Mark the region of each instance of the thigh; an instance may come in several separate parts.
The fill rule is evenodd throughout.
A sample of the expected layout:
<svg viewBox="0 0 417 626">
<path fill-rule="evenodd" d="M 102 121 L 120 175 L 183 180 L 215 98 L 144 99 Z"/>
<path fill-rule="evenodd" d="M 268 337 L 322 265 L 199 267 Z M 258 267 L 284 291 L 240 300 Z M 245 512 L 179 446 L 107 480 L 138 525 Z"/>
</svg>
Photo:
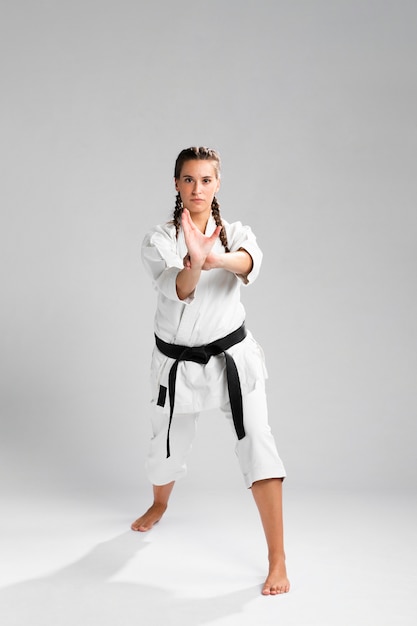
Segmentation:
<svg viewBox="0 0 417 626">
<path fill-rule="evenodd" d="M 170 431 L 170 439 L 173 440 L 186 441 L 193 440 L 195 436 L 197 423 L 199 417 L 199 413 L 181 413 L 173 415 Z M 168 433 L 169 421 L 169 415 L 163 412 L 159 407 L 155 407 L 151 420 L 152 440 L 166 438 Z"/>
<path fill-rule="evenodd" d="M 262 380 L 257 383 L 256 388 L 250 393 L 242 396 L 243 420 L 246 434 L 255 433 L 262 429 L 270 430 L 268 420 L 268 410 L 266 393 L 265 388 L 265 382 Z M 234 430 L 232 415 L 229 401 L 220 409 L 230 422 L 231 426 Z"/>
<path fill-rule="evenodd" d="M 155 485 L 161 485 L 177 480 L 186 474 L 186 459 L 191 449 L 195 436 L 198 413 L 182 414 L 173 415 L 169 439 L 170 445 L 170 457 L 167 456 L 167 443 L 169 419 L 168 415 L 157 409 L 152 418 L 152 434 L 146 464 L 146 468 L 149 480 Z"/>
<path fill-rule="evenodd" d="M 283 478 L 285 474 L 285 469 L 277 450 L 276 444 L 268 422 L 268 410 L 265 389 L 265 385 L 262 383 L 257 386 L 255 390 L 243 397 L 243 416 L 245 431 L 245 436 L 240 440 L 236 439 L 236 452 L 246 485 L 249 488 L 255 481 L 270 478 Z M 234 428 L 229 405 L 223 408 L 233 428 Z"/>
</svg>

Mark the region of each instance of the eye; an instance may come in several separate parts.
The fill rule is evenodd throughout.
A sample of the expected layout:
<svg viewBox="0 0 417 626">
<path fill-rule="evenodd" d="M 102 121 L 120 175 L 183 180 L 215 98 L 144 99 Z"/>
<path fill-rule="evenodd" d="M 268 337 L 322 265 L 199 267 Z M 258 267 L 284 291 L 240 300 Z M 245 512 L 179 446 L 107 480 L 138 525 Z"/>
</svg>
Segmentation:
<svg viewBox="0 0 417 626">
<path fill-rule="evenodd" d="M 211 181 L 211 179 L 209 178 L 204 178 L 203 181 L 205 184 L 209 184 Z"/>
<path fill-rule="evenodd" d="M 191 177 L 184 177 L 184 182 L 188 183 L 192 181 Z"/>
</svg>

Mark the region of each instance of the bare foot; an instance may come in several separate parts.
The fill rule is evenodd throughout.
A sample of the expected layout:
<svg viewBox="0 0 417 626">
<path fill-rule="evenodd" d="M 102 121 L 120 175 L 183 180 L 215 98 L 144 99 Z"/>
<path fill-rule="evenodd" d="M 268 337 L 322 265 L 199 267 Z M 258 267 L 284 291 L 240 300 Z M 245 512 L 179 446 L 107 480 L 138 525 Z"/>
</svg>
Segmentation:
<svg viewBox="0 0 417 626">
<path fill-rule="evenodd" d="M 276 595 L 286 593 L 290 590 L 290 583 L 287 577 L 285 564 L 285 560 L 281 559 L 280 560 L 271 564 L 270 569 L 262 590 L 262 595 Z"/>
<path fill-rule="evenodd" d="M 146 513 L 131 524 L 131 529 L 135 531 L 145 532 L 151 529 L 161 518 L 165 512 L 167 508 L 167 504 L 154 503 L 147 511 Z"/>
</svg>

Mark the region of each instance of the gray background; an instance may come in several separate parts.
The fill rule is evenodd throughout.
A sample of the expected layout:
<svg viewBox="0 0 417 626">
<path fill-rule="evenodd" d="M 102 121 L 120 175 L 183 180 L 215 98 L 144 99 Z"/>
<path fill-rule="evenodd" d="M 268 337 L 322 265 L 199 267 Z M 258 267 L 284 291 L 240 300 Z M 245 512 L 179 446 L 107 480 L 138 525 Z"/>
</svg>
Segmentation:
<svg viewBox="0 0 417 626">
<path fill-rule="evenodd" d="M 289 474 L 288 485 L 352 488 L 416 488 L 416 153 L 417 139 L 416 32 L 417 4 L 412 0 L 204 2 L 183 0 L 156 2 L 73 0 L 69 2 L 2 0 L 0 24 L 1 102 L 1 373 L 1 480 L 6 490 L 102 493 L 146 487 L 143 464 L 149 433 L 149 367 L 155 294 L 139 262 L 139 247 L 147 228 L 168 218 L 174 202 L 173 167 L 177 152 L 188 145 L 205 144 L 221 151 L 224 175 L 219 199 L 224 217 L 251 224 L 265 253 L 263 272 L 257 283 L 244 292 L 248 324 L 266 352 L 271 423 Z M 240 480 L 230 432 L 215 414 L 203 420 L 190 464 L 190 484 L 223 485 Z"/>
</svg>

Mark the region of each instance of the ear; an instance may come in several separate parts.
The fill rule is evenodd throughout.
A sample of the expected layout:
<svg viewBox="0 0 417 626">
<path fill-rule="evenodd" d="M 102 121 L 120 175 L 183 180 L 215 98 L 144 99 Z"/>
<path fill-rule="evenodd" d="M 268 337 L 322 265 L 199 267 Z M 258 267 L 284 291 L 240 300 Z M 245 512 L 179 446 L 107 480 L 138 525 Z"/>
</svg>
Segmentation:
<svg viewBox="0 0 417 626">
<path fill-rule="evenodd" d="M 219 191 L 220 187 L 220 177 L 218 180 L 216 191 L 215 193 L 217 193 Z"/>
<path fill-rule="evenodd" d="M 178 193 L 179 190 L 177 182 L 177 179 L 175 178 L 174 177 L 175 189 Z"/>
</svg>

